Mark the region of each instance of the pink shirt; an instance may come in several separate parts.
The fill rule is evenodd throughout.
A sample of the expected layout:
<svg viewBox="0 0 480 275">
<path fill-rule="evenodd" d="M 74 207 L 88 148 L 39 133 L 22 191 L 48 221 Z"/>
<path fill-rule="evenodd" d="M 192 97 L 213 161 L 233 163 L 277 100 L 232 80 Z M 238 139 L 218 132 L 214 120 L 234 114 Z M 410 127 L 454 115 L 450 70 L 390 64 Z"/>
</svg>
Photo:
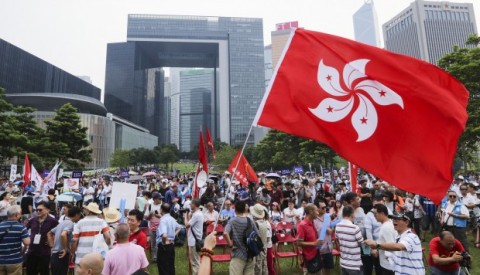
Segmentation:
<svg viewBox="0 0 480 275">
<path fill-rule="evenodd" d="M 113 249 L 107 252 L 104 263 L 104 267 L 102 273 L 104 275 L 120 275 L 131 274 L 142 268 L 148 267 L 149 263 L 146 257 L 144 249 L 140 246 L 135 244 L 129 243 L 122 243 L 116 245 Z"/>
</svg>

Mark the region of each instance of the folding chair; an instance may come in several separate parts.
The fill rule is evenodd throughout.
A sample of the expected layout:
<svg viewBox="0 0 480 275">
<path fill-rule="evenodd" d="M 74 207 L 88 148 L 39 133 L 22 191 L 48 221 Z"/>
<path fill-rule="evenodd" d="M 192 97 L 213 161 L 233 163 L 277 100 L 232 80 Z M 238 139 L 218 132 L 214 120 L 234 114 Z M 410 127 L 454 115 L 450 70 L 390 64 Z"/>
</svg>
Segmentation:
<svg viewBox="0 0 480 275">
<path fill-rule="evenodd" d="M 291 263 L 292 267 L 295 260 L 295 262 L 297 267 L 299 267 L 299 263 L 298 258 L 300 254 L 299 253 L 296 244 L 296 239 L 290 234 L 280 233 L 276 233 L 276 236 L 278 240 L 274 247 L 274 265 L 276 265 L 276 268 L 279 275 L 280 273 L 280 259 L 285 258 L 292 258 L 292 265 Z M 281 251 L 280 247 L 282 246 L 291 247 L 291 250 L 287 251 Z"/>
<path fill-rule="evenodd" d="M 231 256 L 230 251 L 226 251 L 227 245 L 226 239 L 222 236 L 217 235 L 216 237 L 217 245 L 215 246 L 223 246 L 223 254 L 216 254 L 212 255 L 212 257 L 210 271 L 211 269 L 210 274 L 213 274 L 213 263 L 221 263 L 230 262 L 231 260 Z"/>
<path fill-rule="evenodd" d="M 224 229 L 223 225 L 219 223 L 218 225 L 217 223 L 217 226 L 215 230 L 217 233 L 218 234 L 223 234 L 224 230 Z M 206 229 L 206 235 L 210 234 L 213 230 L 214 228 L 214 224 L 212 223 L 213 224 L 209 224 Z"/>
</svg>

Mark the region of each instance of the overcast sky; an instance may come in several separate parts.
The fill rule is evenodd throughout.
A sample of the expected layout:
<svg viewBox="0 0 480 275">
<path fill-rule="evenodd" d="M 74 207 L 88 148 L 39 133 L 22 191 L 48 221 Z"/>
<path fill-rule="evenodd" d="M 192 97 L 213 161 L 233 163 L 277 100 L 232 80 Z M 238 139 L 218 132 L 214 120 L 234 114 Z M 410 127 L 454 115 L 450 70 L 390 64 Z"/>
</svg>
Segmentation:
<svg viewBox="0 0 480 275">
<path fill-rule="evenodd" d="M 352 16 L 363 4 L 365 0 L 299 0 L 293 1 L 277 0 L 137 0 L 0 0 L 0 38 L 5 40 L 75 75 L 86 75 L 91 77 L 93 84 L 104 90 L 104 80 L 107 42 L 126 42 L 127 15 L 131 13 L 152 14 L 251 17 L 263 18 L 264 36 L 265 45 L 270 43 L 270 33 L 275 27 L 275 23 L 291 21 L 299 21 L 300 26 L 309 29 L 333 34 L 354 39 Z M 375 4 L 380 26 L 408 6 L 414 0 L 376 0 Z M 474 3 L 478 31 L 480 19 L 480 0 L 450 1 Z"/>
</svg>

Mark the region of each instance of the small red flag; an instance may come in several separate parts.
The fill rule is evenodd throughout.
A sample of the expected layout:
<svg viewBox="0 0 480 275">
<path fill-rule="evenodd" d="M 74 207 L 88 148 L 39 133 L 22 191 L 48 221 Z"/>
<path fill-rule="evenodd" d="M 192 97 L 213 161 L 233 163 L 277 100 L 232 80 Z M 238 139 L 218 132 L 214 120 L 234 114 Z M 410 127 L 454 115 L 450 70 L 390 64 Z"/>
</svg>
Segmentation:
<svg viewBox="0 0 480 275">
<path fill-rule="evenodd" d="M 201 170 L 200 165 L 198 165 L 198 166 L 195 178 L 193 185 L 192 195 L 192 199 L 200 198 L 199 197 L 199 189 L 197 183 L 197 179 L 199 174 Z"/>
<path fill-rule="evenodd" d="M 212 156 L 214 160 L 216 159 L 214 146 L 213 143 L 210 133 L 209 129 L 207 128 L 206 132 L 207 144 L 210 148 L 212 152 Z"/>
<path fill-rule="evenodd" d="M 436 203 L 441 202 L 452 181 L 452 167 L 459 136 L 463 132 L 467 118 L 466 108 L 468 99 L 468 92 L 462 84 L 446 72 L 433 65 L 423 61 L 336 36 L 296 28 L 287 44 L 287 49 L 273 78 L 256 115 L 253 125 L 261 125 L 295 135 L 317 140 L 328 145 L 346 159 L 394 185 L 401 189 L 426 196 Z"/>
<path fill-rule="evenodd" d="M 29 154 L 25 153 L 25 157 L 23 170 L 24 174 L 24 182 L 22 185 L 22 187 L 26 187 L 30 182 L 31 174 L 30 162 L 29 161 L 28 155 Z"/>
<path fill-rule="evenodd" d="M 204 170 L 207 174 L 208 176 L 208 162 L 207 155 L 205 147 L 203 135 L 201 130 L 200 132 L 199 145 L 199 161 L 202 165 L 202 170 Z"/>
<path fill-rule="evenodd" d="M 258 183 L 258 178 L 256 174 L 256 173 L 247 160 L 243 154 L 241 154 L 241 150 L 239 150 L 232 161 L 232 162 L 229 167 L 228 170 L 243 186 L 247 186 L 249 182 L 253 182 Z M 238 166 L 236 171 L 234 171 L 237 164 L 238 162 Z"/>
</svg>

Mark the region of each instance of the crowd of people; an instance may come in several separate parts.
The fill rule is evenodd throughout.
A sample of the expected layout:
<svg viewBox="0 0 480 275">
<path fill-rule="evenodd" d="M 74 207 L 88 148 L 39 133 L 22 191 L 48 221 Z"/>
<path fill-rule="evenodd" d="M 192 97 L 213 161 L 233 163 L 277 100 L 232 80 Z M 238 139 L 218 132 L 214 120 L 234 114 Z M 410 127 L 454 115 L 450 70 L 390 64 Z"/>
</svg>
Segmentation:
<svg viewBox="0 0 480 275">
<path fill-rule="evenodd" d="M 457 176 L 442 204 L 436 205 L 426 197 L 402 191 L 385 182 L 367 175 L 360 176 L 358 189 L 353 190 L 347 178 L 341 175 L 330 178 L 297 175 L 268 178 L 261 176 L 258 182 L 243 186 L 227 173 L 210 178 L 200 190 L 197 198 L 192 198 L 193 174 L 185 174 L 175 177 L 157 175 L 132 183 L 139 186 L 134 208 L 121 213 L 119 207 L 110 205 L 112 184 L 110 176 L 84 177 L 78 190 L 63 189 L 63 179 L 45 193 L 33 182 L 21 187 L 8 180 L 2 181 L 0 201 L 0 274 L 66 274 L 73 268 L 76 274 L 146 274 L 150 264 L 156 264 L 158 274 L 176 274 L 175 247 L 185 246 L 188 252 L 189 271 L 193 274 L 209 274 L 216 240 L 224 239 L 230 252 L 229 274 L 276 274 L 274 262 L 276 248 L 279 244 L 279 236 L 289 235 L 296 240 L 292 245 L 304 274 L 332 274 L 335 258 L 339 258 L 340 274 L 425 274 L 424 247 L 429 245 L 428 266 L 431 274 L 464 274 L 470 246 L 466 234 L 473 234 L 475 248 L 480 246 L 480 233 L 478 220 L 480 216 L 480 195 L 477 199 L 478 176 Z M 74 192 L 79 196 L 73 201 L 59 201 L 58 196 L 66 192 Z M 252 236 L 257 242 L 251 243 Z"/>
</svg>

